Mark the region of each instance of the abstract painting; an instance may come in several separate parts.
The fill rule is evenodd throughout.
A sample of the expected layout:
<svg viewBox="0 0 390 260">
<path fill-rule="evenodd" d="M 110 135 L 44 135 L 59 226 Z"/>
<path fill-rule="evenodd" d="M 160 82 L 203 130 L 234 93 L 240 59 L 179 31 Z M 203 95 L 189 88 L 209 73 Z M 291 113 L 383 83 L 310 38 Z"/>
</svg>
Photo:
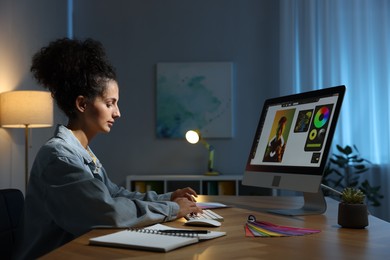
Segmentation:
<svg viewBox="0 0 390 260">
<path fill-rule="evenodd" d="M 230 62 L 201 62 L 197 63 L 157 63 L 157 120 L 156 130 L 158 138 L 183 138 L 186 132 L 191 129 L 200 131 L 203 138 L 229 138 L 233 137 L 232 99 L 233 83 L 233 64 Z"/>
</svg>

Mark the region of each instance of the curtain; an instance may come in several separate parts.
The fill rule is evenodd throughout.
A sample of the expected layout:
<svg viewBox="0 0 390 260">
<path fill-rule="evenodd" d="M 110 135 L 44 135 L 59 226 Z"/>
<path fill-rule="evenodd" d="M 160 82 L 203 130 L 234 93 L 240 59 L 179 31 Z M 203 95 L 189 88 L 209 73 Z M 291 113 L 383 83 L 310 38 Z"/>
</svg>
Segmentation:
<svg viewBox="0 0 390 260">
<path fill-rule="evenodd" d="M 280 91 L 282 95 L 324 88 L 339 85 L 346 85 L 347 90 L 332 146 L 336 144 L 345 145 L 356 145 L 363 157 L 368 159 L 375 165 L 369 175 L 370 181 L 374 184 L 382 186 L 381 191 L 385 197 L 380 208 L 375 209 L 377 216 L 390 221 L 389 192 L 390 181 L 388 175 L 390 168 L 390 89 L 390 0 L 280 0 Z"/>
</svg>

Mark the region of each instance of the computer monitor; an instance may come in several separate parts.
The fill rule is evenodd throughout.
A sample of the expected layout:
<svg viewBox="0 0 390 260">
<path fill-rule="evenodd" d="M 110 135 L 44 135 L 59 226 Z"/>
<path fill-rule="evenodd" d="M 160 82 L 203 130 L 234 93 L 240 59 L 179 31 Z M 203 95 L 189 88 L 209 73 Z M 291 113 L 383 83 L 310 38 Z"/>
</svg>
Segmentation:
<svg viewBox="0 0 390 260">
<path fill-rule="evenodd" d="M 244 173 L 242 184 L 246 185 L 276 189 L 281 189 L 304 192 L 304 203 L 302 208 L 273 210 L 273 213 L 288 215 L 322 214 L 326 209 L 326 202 L 321 189 L 321 183 L 336 125 L 345 91 L 345 86 L 338 86 L 329 88 L 270 99 L 265 101 Z"/>
</svg>

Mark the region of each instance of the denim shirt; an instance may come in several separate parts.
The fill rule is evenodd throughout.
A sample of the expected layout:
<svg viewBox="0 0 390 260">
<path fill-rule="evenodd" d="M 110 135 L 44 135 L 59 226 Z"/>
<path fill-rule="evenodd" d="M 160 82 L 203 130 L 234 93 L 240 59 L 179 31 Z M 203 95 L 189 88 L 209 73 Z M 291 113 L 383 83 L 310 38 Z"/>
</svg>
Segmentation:
<svg viewBox="0 0 390 260">
<path fill-rule="evenodd" d="M 131 192 L 111 182 L 99 160 L 93 161 L 91 156 L 69 129 L 62 125 L 58 125 L 54 135 L 39 151 L 34 162 L 31 172 L 25 200 L 22 241 L 19 250 L 22 254 L 18 258 L 25 259 L 36 258 L 91 230 L 96 227 L 137 227 L 150 225 L 155 223 L 169 221 L 175 219 L 179 210 L 178 204 L 170 201 L 171 193 L 158 195 L 153 191 L 145 193 Z"/>
</svg>

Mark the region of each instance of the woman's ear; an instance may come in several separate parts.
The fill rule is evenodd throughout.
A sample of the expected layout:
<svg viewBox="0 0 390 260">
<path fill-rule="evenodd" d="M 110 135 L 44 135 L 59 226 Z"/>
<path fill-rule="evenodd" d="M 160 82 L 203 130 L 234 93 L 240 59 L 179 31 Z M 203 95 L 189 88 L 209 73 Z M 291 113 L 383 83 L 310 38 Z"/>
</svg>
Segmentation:
<svg viewBox="0 0 390 260">
<path fill-rule="evenodd" d="M 77 97 L 75 102 L 76 108 L 79 112 L 85 112 L 85 111 L 87 104 L 87 100 L 83 95 L 82 97 L 81 95 Z"/>
</svg>

